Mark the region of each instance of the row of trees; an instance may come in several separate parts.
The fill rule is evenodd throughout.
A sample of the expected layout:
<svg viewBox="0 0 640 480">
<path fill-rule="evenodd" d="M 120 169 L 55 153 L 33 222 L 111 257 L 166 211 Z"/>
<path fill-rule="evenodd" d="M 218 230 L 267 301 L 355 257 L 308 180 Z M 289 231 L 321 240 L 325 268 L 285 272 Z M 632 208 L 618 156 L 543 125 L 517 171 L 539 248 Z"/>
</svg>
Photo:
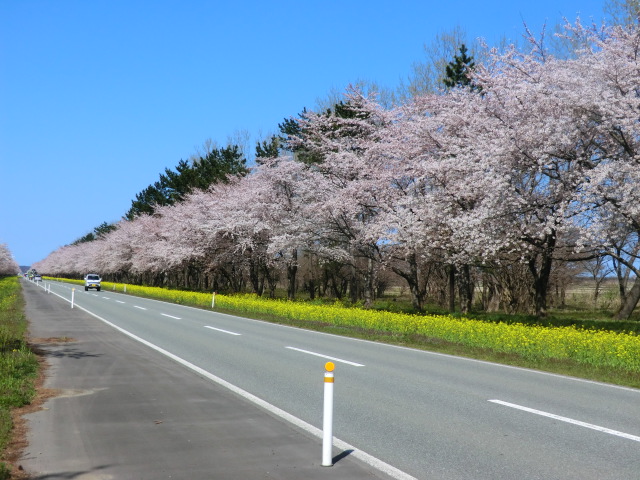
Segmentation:
<svg viewBox="0 0 640 480">
<path fill-rule="evenodd" d="M 20 268 L 14 259 L 8 247 L 4 244 L 0 244 L 0 276 L 15 275 L 20 272 Z"/>
<path fill-rule="evenodd" d="M 204 189 L 215 183 L 226 181 L 228 176 L 247 174 L 246 162 L 240 148 L 236 145 L 231 145 L 222 148 L 206 145 L 207 148 L 203 155 L 196 156 L 188 160 L 181 160 L 174 170 L 166 169 L 156 182 L 137 194 L 130 209 L 125 215 L 126 219 L 131 220 L 142 214 L 152 214 L 157 207 L 174 204 L 183 201 L 186 195 L 196 189 Z"/>
<path fill-rule="evenodd" d="M 370 305 L 392 274 L 404 280 L 417 310 L 434 301 L 468 311 L 480 289 L 483 307 L 510 311 L 531 310 L 542 317 L 547 311 L 550 294 L 572 264 L 595 259 L 607 259 L 617 267 L 622 303 L 620 318 L 628 317 L 640 298 L 640 166 L 638 116 L 640 109 L 640 32 L 637 27 L 584 28 L 579 22 L 567 29 L 581 48 L 573 58 L 562 60 L 549 56 L 535 40 L 526 54 L 513 48 L 488 54 L 488 60 L 472 69 L 456 67 L 465 51 L 450 66 L 464 77 L 444 93 L 419 95 L 396 108 L 384 108 L 374 99 L 352 89 L 335 109 L 319 113 L 307 112 L 288 122 L 284 137 L 262 146 L 265 152 L 276 148 L 282 155 L 262 158 L 250 175 L 229 177 L 226 183 L 214 183 L 207 189 L 194 189 L 172 205 L 157 205 L 151 214 L 137 214 L 96 240 L 61 248 L 34 266 L 48 274 L 80 274 L 92 270 L 119 280 L 273 294 L 279 282 L 285 283 L 291 299 L 301 284 L 312 295 L 350 296 Z"/>
</svg>

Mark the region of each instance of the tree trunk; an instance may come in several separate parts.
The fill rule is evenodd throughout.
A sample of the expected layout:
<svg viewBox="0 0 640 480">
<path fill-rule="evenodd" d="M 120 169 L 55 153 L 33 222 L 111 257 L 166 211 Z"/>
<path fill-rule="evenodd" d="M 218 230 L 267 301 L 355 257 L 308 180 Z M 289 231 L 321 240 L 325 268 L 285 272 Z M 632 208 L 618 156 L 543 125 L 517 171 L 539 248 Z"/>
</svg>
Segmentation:
<svg viewBox="0 0 640 480">
<path fill-rule="evenodd" d="M 552 256 L 546 253 L 542 255 L 542 262 L 539 269 L 536 266 L 536 259 L 529 260 L 529 269 L 534 278 L 533 286 L 534 288 L 534 301 L 535 315 L 539 317 L 545 317 L 547 314 L 547 297 L 552 265 Z"/>
<path fill-rule="evenodd" d="M 288 299 L 292 301 L 295 300 L 296 294 L 296 281 L 297 269 L 298 269 L 297 265 L 291 265 L 291 264 L 287 266 L 287 274 L 288 284 L 287 293 Z"/>
<path fill-rule="evenodd" d="M 636 278 L 632 287 L 627 293 L 625 297 L 621 308 L 616 317 L 617 320 L 628 320 L 633 312 L 635 308 L 640 300 L 640 277 L 636 277 Z"/>
<path fill-rule="evenodd" d="M 420 288 L 419 274 L 420 274 L 415 253 L 405 258 L 409 266 L 409 271 L 407 272 L 396 267 L 392 267 L 393 272 L 400 276 L 406 281 L 410 291 L 413 310 L 421 311 L 423 307 L 426 294 L 426 290 Z"/>
<path fill-rule="evenodd" d="M 618 281 L 620 304 L 624 306 L 626 299 L 626 291 L 627 279 L 623 272 L 623 267 L 619 260 L 614 259 L 614 263 L 616 274 Z"/>
<path fill-rule="evenodd" d="M 293 248 L 292 253 L 292 257 L 291 261 L 287 266 L 288 291 L 287 289 L 288 299 L 291 301 L 295 300 L 296 292 L 296 278 L 298 266 L 298 261 L 297 263 L 298 255 L 297 250 Z"/>
<path fill-rule="evenodd" d="M 357 303 L 359 296 L 359 289 L 357 271 L 355 265 L 351 265 L 351 273 L 349 289 L 350 299 L 351 303 L 353 304 Z"/>
<path fill-rule="evenodd" d="M 460 270 L 458 276 L 459 290 L 461 313 L 466 314 L 471 311 L 473 299 L 473 291 L 471 279 L 470 268 L 468 264 L 464 264 Z"/>
<path fill-rule="evenodd" d="M 311 300 L 315 300 L 316 288 L 316 282 L 313 278 L 308 281 L 308 285 L 309 299 Z"/>
<path fill-rule="evenodd" d="M 275 298 L 275 293 L 277 285 L 277 274 L 271 269 L 267 266 L 263 264 L 263 276 L 267 283 L 269 292 L 269 298 Z"/>
<path fill-rule="evenodd" d="M 449 277 L 448 275 L 449 285 L 449 309 L 450 313 L 455 313 L 455 286 L 456 268 L 454 265 L 450 265 L 448 269 Z"/>
<path fill-rule="evenodd" d="M 553 262 L 553 253 L 555 249 L 556 241 L 556 232 L 554 230 L 544 238 L 544 247 L 540 255 L 540 264 L 538 269 L 536 256 L 528 261 L 528 266 L 534 280 L 533 284 L 534 290 L 534 303 L 535 313 L 537 317 L 545 317 L 547 314 L 547 297 L 550 281 Z"/>
<path fill-rule="evenodd" d="M 260 289 L 259 272 L 260 267 L 257 263 L 250 259 L 249 270 L 249 277 L 254 293 L 261 297 L 262 293 Z"/>
<path fill-rule="evenodd" d="M 498 285 L 492 283 L 488 288 L 488 297 L 487 304 L 485 308 L 486 311 L 491 313 L 499 311 L 502 298 Z"/>
<path fill-rule="evenodd" d="M 369 308 L 373 305 L 374 295 L 375 294 L 374 289 L 374 276 L 375 278 L 374 271 L 373 261 L 370 257 L 367 260 L 367 268 L 365 281 L 364 292 L 364 307 Z"/>
</svg>

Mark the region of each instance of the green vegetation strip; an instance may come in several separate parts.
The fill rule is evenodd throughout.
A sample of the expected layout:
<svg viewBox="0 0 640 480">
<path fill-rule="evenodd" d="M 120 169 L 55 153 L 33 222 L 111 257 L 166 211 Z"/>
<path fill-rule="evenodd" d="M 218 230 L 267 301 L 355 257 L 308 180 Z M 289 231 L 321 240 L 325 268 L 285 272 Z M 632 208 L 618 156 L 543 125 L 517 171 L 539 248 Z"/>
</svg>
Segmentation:
<svg viewBox="0 0 640 480">
<path fill-rule="evenodd" d="M 31 351 L 26 341 L 27 331 L 27 323 L 24 313 L 24 303 L 21 293 L 21 287 L 17 276 L 0 278 L 0 451 L 4 452 L 10 440 L 13 425 L 11 415 L 11 409 L 29 404 L 35 396 L 35 383 L 38 371 L 38 364 L 36 355 Z M 10 478 L 10 468 L 4 463 L 0 463 L 0 479 Z"/>
<path fill-rule="evenodd" d="M 416 315 L 345 307 L 340 304 L 328 305 L 265 299 L 252 295 L 215 295 L 215 308 L 251 316 L 266 315 L 271 317 L 357 329 L 361 331 L 398 335 L 405 337 L 417 336 L 444 341 L 463 346 L 487 350 L 503 354 L 515 355 L 532 362 L 539 362 L 551 359 L 559 361 L 569 361 L 597 368 L 620 370 L 634 375 L 640 372 L 640 337 L 632 332 L 616 332 L 568 326 L 555 327 L 514 323 L 497 323 L 465 318 L 456 318 L 446 315 Z M 126 293 L 171 301 L 182 304 L 210 307 L 212 302 L 211 294 L 130 285 L 126 285 Z M 103 289 L 124 291 L 125 285 L 103 282 Z"/>
</svg>

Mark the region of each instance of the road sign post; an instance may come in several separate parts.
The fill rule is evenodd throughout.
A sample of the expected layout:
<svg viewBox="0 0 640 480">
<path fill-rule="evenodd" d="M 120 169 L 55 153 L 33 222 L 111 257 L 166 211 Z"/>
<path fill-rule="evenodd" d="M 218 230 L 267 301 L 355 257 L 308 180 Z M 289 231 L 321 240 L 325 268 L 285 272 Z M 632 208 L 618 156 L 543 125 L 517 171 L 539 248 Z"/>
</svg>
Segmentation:
<svg viewBox="0 0 640 480">
<path fill-rule="evenodd" d="M 324 402 L 323 425 L 323 443 L 322 466 L 333 466 L 332 456 L 333 436 L 333 408 L 334 372 L 335 366 L 332 361 L 325 364 L 324 385 Z"/>
</svg>

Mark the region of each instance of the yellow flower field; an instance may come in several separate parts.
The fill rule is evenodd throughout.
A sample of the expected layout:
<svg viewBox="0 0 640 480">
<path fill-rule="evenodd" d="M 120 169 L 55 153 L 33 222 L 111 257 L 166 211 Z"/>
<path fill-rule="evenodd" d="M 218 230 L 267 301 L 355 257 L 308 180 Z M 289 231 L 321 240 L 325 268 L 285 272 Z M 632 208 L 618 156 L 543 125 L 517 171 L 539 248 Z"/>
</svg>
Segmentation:
<svg viewBox="0 0 640 480">
<path fill-rule="evenodd" d="M 598 330 L 588 330 L 572 327 L 548 327 L 517 324 L 494 323 L 436 315 L 412 315 L 345 307 L 340 305 L 315 305 L 298 302 L 265 299 L 252 295 L 227 296 L 218 294 L 215 298 L 215 307 L 242 313 L 255 313 L 306 321 L 322 322 L 339 326 L 348 326 L 384 332 L 421 335 L 470 346 L 491 349 L 498 352 L 517 354 L 529 359 L 551 358 L 556 359 L 568 359 L 590 365 L 618 368 L 633 372 L 640 372 L 640 337 L 632 333 L 620 333 Z M 211 308 L 212 298 L 211 294 L 126 285 L 126 293 Z M 103 282 L 103 289 L 123 291 L 125 285 Z"/>
</svg>

